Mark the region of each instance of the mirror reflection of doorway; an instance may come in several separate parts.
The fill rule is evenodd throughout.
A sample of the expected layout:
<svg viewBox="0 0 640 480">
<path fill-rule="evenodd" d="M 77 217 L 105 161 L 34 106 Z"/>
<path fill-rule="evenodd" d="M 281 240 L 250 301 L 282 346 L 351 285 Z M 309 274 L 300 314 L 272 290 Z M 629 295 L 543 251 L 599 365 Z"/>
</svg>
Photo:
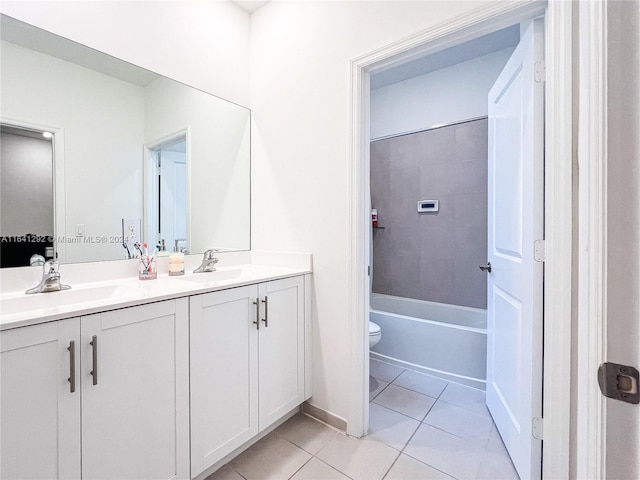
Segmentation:
<svg viewBox="0 0 640 480">
<path fill-rule="evenodd" d="M 54 223 L 53 154 L 52 133 L 23 128 L 2 124 L 0 128 L 0 193 L 0 267 L 13 267 L 43 264 L 46 259 L 54 258 Z"/>
<path fill-rule="evenodd" d="M 188 253 L 187 224 L 188 213 L 187 208 L 187 159 L 186 136 L 182 134 L 156 146 L 150 150 L 152 159 L 157 173 L 157 195 L 154 202 L 156 212 L 155 217 L 157 228 L 156 244 L 160 245 L 159 249 L 169 251 L 180 251 Z"/>
</svg>

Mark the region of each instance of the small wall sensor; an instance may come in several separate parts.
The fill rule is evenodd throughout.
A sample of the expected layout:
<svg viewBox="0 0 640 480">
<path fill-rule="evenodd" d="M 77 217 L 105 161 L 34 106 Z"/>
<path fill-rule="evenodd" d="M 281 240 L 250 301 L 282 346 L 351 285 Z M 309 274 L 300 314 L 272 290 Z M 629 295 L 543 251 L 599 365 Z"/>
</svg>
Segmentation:
<svg viewBox="0 0 640 480">
<path fill-rule="evenodd" d="M 439 208 L 439 200 L 422 200 L 417 202 L 417 211 L 420 213 L 434 212 L 438 212 Z"/>
</svg>

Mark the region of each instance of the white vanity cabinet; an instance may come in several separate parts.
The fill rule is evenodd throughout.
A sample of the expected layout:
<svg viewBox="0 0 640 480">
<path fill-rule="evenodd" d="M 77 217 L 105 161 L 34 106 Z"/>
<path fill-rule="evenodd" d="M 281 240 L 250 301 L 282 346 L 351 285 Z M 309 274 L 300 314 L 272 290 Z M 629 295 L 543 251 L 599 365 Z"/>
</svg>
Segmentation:
<svg viewBox="0 0 640 480">
<path fill-rule="evenodd" d="M 82 383 L 82 479 L 168 479 L 189 477 L 188 377 L 189 373 L 188 299 L 181 298 L 82 317 L 81 335 Z"/>
<path fill-rule="evenodd" d="M 96 302 L 74 308 L 56 304 L 56 292 L 33 298 L 39 313 L 26 318 L 18 312 L 12 328 L 9 315 L 0 318 L 5 329 L 0 332 L 0 479 L 136 479 L 188 479 L 200 476 L 229 455 L 240 451 L 311 396 L 310 268 L 253 266 L 242 269 L 224 270 L 185 280 L 166 278 L 139 288 L 126 288 L 124 300 L 112 304 Z M 210 278 L 238 278 L 223 289 Z M 84 298 L 79 287 L 75 298 Z"/>
<path fill-rule="evenodd" d="M 79 359 L 80 319 L 74 318 L 0 332 L 0 479 L 69 479 L 80 478 L 81 459 Z M 68 378 L 74 378 L 75 384 L 69 383 Z M 75 377 L 71 374 L 75 368 Z"/>
<path fill-rule="evenodd" d="M 188 371 L 188 300 L 184 298 L 128 308 L 92 315 L 3 331 L 0 335 L 2 375 L 1 470 L 2 478 L 12 479 L 29 478 L 79 478 L 158 479 L 189 478 Z"/>
<path fill-rule="evenodd" d="M 191 440 L 192 478 L 210 467 L 300 404 L 311 394 L 305 394 L 305 332 L 309 327 L 305 323 L 305 278 L 298 276 L 254 285 L 194 296 L 190 298 L 191 376 Z"/>
<path fill-rule="evenodd" d="M 259 430 L 266 428 L 305 400 L 304 384 L 305 380 L 305 343 L 304 286 L 303 277 L 294 277 L 259 284 L 258 295 L 261 306 L 260 325 L 258 340 L 259 390 Z"/>
</svg>

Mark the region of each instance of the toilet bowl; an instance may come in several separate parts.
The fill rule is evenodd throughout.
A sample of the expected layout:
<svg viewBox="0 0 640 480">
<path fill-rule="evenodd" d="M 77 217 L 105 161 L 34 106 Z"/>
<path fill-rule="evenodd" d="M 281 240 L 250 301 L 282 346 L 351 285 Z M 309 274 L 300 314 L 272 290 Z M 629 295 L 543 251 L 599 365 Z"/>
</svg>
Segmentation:
<svg viewBox="0 0 640 480">
<path fill-rule="evenodd" d="M 379 325 L 371 321 L 369 323 L 369 346 L 370 348 L 377 344 L 380 341 L 381 337 L 381 329 Z"/>
</svg>

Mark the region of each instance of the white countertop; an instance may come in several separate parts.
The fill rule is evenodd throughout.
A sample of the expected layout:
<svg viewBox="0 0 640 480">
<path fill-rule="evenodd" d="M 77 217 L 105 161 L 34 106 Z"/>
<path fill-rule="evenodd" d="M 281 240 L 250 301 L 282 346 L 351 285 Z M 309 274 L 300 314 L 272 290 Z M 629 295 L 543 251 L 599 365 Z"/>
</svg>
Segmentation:
<svg viewBox="0 0 640 480">
<path fill-rule="evenodd" d="M 156 280 L 139 280 L 135 277 L 114 279 L 108 281 L 73 284 L 71 290 L 26 295 L 23 291 L 3 293 L 0 297 L 0 330 L 9 329 L 138 305 L 177 298 L 258 283 L 271 280 L 311 273 L 310 263 L 303 264 L 291 264 L 284 266 L 248 263 L 221 267 L 210 273 L 188 273 L 182 276 L 170 276 L 166 273 L 159 273 Z M 61 283 L 67 283 L 63 274 Z"/>
</svg>

